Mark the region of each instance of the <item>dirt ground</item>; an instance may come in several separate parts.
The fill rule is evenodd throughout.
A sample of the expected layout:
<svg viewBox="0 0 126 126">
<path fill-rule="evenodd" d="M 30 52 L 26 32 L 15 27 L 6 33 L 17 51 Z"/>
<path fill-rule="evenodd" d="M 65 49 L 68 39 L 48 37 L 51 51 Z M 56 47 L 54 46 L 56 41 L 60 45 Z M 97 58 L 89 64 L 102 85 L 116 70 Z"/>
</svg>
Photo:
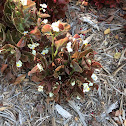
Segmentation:
<svg viewBox="0 0 126 126">
<path fill-rule="evenodd" d="M 53 102 L 47 104 L 45 94 L 37 91 L 37 83 L 31 82 L 29 78 L 25 79 L 25 80 L 22 84 L 17 86 L 12 84 L 8 85 L 7 81 L 4 79 L 2 74 L 0 74 L 0 126 L 126 126 L 126 64 L 126 35 L 123 30 L 123 25 L 126 25 L 126 20 L 119 16 L 126 13 L 120 8 L 111 9 L 109 8 L 102 8 L 101 10 L 97 10 L 93 7 L 85 7 L 78 5 L 77 6 L 75 2 L 71 2 L 68 6 L 68 10 L 66 13 L 67 21 L 71 26 L 71 34 L 73 35 L 77 33 L 84 39 L 90 36 L 88 40 L 92 47 L 97 53 L 95 56 L 96 61 L 99 61 L 103 67 L 99 70 L 96 70 L 95 73 L 98 77 L 97 83 L 99 86 L 98 90 L 94 89 L 93 91 L 91 90 L 87 93 L 85 93 L 85 98 L 81 99 L 74 97 L 70 101 L 66 102 L 62 100 L 60 106 L 71 115 L 68 119 L 66 114 L 65 118 L 56 108 L 57 103 Z M 107 34 L 104 34 L 104 31 L 110 27 L 111 32 Z M 89 32 L 83 32 L 87 30 Z M 2 62 L 1 58 L 0 62 Z"/>
</svg>

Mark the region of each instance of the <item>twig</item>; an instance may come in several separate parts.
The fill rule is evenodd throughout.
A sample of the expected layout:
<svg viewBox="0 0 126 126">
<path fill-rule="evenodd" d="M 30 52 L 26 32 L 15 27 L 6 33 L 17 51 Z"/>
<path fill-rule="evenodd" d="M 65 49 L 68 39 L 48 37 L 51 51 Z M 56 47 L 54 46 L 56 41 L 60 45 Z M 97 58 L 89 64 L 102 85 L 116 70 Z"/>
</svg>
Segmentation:
<svg viewBox="0 0 126 126">
<path fill-rule="evenodd" d="M 122 92 L 116 88 L 112 85 L 108 78 L 107 79 L 108 83 L 107 84 L 111 86 L 113 88 L 118 92 L 123 95 L 126 96 L 126 94 Z"/>
<path fill-rule="evenodd" d="M 115 70 L 112 74 L 112 76 L 116 76 L 116 75 L 126 64 L 126 63 L 124 64 Z"/>
<path fill-rule="evenodd" d="M 104 49 L 105 52 L 119 45 L 119 43 L 116 44 L 106 49 Z"/>
<path fill-rule="evenodd" d="M 126 51 L 126 47 L 125 50 L 122 51 L 122 54 L 118 63 L 118 67 L 120 65 L 122 60 L 124 59 L 124 55 Z"/>
</svg>

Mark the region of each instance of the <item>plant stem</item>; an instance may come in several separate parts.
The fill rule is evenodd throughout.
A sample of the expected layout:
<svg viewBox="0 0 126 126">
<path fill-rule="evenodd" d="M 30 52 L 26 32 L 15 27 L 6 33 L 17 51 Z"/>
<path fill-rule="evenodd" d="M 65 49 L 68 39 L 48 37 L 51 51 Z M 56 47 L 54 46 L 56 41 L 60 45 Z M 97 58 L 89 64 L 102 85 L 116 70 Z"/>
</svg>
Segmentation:
<svg viewBox="0 0 126 126">
<path fill-rule="evenodd" d="M 54 42 L 54 36 L 52 34 L 52 42 L 51 46 L 52 50 L 52 62 L 54 59 L 54 48 L 53 50 Z"/>
<path fill-rule="evenodd" d="M 54 54 L 54 58 L 57 54 L 58 52 L 58 50 L 57 48 Z"/>
</svg>

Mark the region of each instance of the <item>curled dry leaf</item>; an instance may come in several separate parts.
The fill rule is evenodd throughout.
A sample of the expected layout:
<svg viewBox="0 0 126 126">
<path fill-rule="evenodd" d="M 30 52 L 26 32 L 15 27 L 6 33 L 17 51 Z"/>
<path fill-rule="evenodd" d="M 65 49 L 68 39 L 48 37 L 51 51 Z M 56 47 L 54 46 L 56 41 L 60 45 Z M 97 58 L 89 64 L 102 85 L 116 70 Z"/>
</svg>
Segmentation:
<svg viewBox="0 0 126 126">
<path fill-rule="evenodd" d="M 10 108 L 8 107 L 0 107 L 0 111 L 5 111 L 3 110 Z"/>
<path fill-rule="evenodd" d="M 111 32 L 110 28 L 109 28 L 105 30 L 104 33 L 105 35 L 110 33 Z"/>
<path fill-rule="evenodd" d="M 117 59 L 119 59 L 121 57 L 121 53 L 119 52 L 118 52 L 114 54 L 114 58 Z"/>
</svg>

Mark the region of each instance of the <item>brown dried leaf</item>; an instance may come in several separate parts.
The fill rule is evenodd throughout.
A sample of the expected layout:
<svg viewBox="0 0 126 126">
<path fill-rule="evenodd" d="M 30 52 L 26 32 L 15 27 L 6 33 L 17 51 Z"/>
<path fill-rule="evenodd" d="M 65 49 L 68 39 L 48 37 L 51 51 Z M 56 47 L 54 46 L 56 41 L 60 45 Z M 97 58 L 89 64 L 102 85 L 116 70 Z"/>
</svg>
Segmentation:
<svg viewBox="0 0 126 126">
<path fill-rule="evenodd" d="M 8 107 L 0 107 L 0 111 L 5 111 L 3 110 L 10 108 Z"/>
<path fill-rule="evenodd" d="M 114 18 L 114 15 L 111 15 L 108 19 L 104 20 L 109 24 L 110 24 Z"/>
<path fill-rule="evenodd" d="M 15 85 L 19 84 L 25 79 L 26 75 L 27 74 L 23 74 L 18 77 L 16 79 L 14 83 Z"/>
<path fill-rule="evenodd" d="M 80 31 L 79 34 L 85 34 L 91 31 L 91 27 L 90 29 L 84 31 Z"/>
<path fill-rule="evenodd" d="M 2 64 L 1 71 L 1 73 L 3 73 L 7 67 L 9 65 L 7 64 Z"/>
<path fill-rule="evenodd" d="M 110 28 L 109 28 L 105 30 L 104 33 L 105 35 L 110 33 L 111 32 Z"/>
</svg>

